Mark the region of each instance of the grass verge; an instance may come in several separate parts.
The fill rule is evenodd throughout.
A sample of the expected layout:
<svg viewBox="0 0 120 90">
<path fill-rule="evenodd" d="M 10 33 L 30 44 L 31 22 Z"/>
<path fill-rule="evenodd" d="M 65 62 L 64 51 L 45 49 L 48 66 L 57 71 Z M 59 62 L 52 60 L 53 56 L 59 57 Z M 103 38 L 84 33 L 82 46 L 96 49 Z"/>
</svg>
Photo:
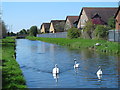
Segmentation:
<svg viewBox="0 0 120 90">
<path fill-rule="evenodd" d="M 86 39 L 78 38 L 74 39 L 60 38 L 48 38 L 36 37 L 32 37 L 28 36 L 27 38 L 26 36 L 26 39 L 33 40 L 38 40 L 42 41 L 56 44 L 60 45 L 69 46 L 71 48 L 78 49 L 82 48 L 86 48 L 94 50 L 101 52 L 107 53 L 116 54 L 120 55 L 120 49 L 119 51 L 120 43 L 116 42 L 112 42 L 104 40 L 96 40 Z M 102 45 L 98 46 L 95 46 L 96 43 L 100 43 Z"/>
<path fill-rule="evenodd" d="M 10 89 L 17 88 L 15 89 L 20 88 L 27 88 L 25 84 L 25 80 L 24 78 L 21 70 L 18 63 L 16 62 L 15 57 L 15 39 L 13 38 L 8 37 L 4 39 L 2 39 L 2 43 L 0 43 L 2 47 L 2 49 L 0 49 L 0 52 L 2 52 L 2 58 L 0 58 L 1 61 L 2 59 L 2 88 L 4 89 L 8 88 Z"/>
</svg>

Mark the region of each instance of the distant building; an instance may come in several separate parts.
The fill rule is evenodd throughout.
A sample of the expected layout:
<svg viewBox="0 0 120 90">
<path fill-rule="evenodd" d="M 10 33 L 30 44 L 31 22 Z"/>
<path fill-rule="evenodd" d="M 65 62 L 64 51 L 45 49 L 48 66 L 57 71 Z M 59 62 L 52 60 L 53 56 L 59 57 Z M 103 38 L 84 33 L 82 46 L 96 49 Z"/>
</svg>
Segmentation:
<svg viewBox="0 0 120 90">
<path fill-rule="evenodd" d="M 116 22 L 116 30 L 120 31 L 120 7 L 119 5 L 117 12 L 115 16 Z"/>
<path fill-rule="evenodd" d="M 96 7 L 83 7 L 80 13 L 78 21 L 77 28 L 79 28 L 79 29 L 84 27 L 86 22 L 89 20 L 92 20 L 93 24 L 107 24 L 109 18 L 110 18 L 115 15 L 115 14 L 117 10 L 117 8 L 113 8 L 109 7 L 111 8 L 107 8 L 99 7 L 100 8 Z"/>
<path fill-rule="evenodd" d="M 65 20 L 51 20 L 50 25 L 50 30 L 49 28 L 50 33 L 63 32 L 64 30 Z"/>
<path fill-rule="evenodd" d="M 78 20 L 79 16 L 67 16 L 65 21 L 65 25 L 64 30 L 66 31 L 71 28 L 74 27 L 78 28 L 77 27 L 77 23 L 76 23 Z"/>
<path fill-rule="evenodd" d="M 49 33 L 50 23 L 44 23 L 42 24 L 40 29 L 41 33 Z"/>
</svg>

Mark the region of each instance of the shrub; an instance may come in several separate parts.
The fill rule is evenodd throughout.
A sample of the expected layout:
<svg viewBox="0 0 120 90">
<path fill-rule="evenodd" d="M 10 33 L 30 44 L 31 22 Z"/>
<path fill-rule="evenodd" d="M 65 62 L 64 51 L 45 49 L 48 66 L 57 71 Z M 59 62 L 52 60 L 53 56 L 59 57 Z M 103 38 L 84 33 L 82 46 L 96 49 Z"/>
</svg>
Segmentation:
<svg viewBox="0 0 120 90">
<path fill-rule="evenodd" d="M 102 25 L 97 25 L 95 29 L 95 34 L 96 38 L 101 39 L 99 38 L 106 39 L 107 39 L 108 35 L 108 31 L 110 28 L 106 26 Z"/>
<path fill-rule="evenodd" d="M 77 38 L 80 37 L 81 33 L 79 32 L 81 31 L 76 28 L 71 28 L 69 29 L 68 30 L 67 37 L 71 39 L 73 38 Z"/>
<path fill-rule="evenodd" d="M 87 34 L 88 37 L 86 38 L 91 38 L 92 40 L 92 34 L 94 30 L 95 25 L 94 25 L 89 19 L 86 23 L 84 28 L 83 29 L 84 33 Z"/>
<path fill-rule="evenodd" d="M 115 21 L 114 17 L 110 17 L 112 18 L 109 18 L 108 22 L 108 26 L 112 28 L 110 29 L 114 29 L 115 27 Z"/>
</svg>

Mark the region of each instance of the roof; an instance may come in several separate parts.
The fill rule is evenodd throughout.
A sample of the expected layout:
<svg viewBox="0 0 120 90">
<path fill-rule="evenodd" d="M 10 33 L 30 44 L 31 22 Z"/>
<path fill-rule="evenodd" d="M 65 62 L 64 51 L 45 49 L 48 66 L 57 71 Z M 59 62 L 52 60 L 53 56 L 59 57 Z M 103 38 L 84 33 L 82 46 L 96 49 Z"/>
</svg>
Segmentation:
<svg viewBox="0 0 120 90">
<path fill-rule="evenodd" d="M 50 23 L 42 23 L 41 28 L 42 29 L 43 24 L 45 29 L 45 30 L 49 30 L 50 26 Z"/>
<path fill-rule="evenodd" d="M 114 18 L 116 18 L 116 17 L 118 14 L 120 10 L 120 6 L 119 6 Z"/>
<path fill-rule="evenodd" d="M 77 21 L 78 21 L 79 16 L 67 16 L 66 19 L 67 20 L 68 18 L 71 24 L 71 26 L 75 26 L 73 24 Z"/>
<path fill-rule="evenodd" d="M 108 24 L 104 22 L 101 18 L 97 12 L 95 15 L 91 17 L 91 20 L 93 24 L 104 24 L 102 25 Z"/>
<path fill-rule="evenodd" d="M 51 20 L 51 22 L 53 25 L 55 30 L 62 29 L 64 29 L 65 20 Z"/>
<path fill-rule="evenodd" d="M 43 24 L 45 28 L 49 28 L 50 27 L 50 23 L 43 23 Z"/>
<path fill-rule="evenodd" d="M 56 24 L 61 22 L 65 22 L 65 20 L 51 20 L 51 23 Z"/>
<path fill-rule="evenodd" d="M 50 27 L 50 23 L 42 23 L 41 27 L 41 29 L 43 24 L 45 28 L 49 28 Z"/>
<path fill-rule="evenodd" d="M 79 19 L 77 20 L 79 20 L 81 15 L 82 15 L 83 10 L 84 10 L 88 18 L 89 19 L 90 19 L 97 13 L 98 13 L 102 20 L 105 20 L 103 21 L 107 23 L 109 18 L 110 18 L 115 15 L 115 14 L 117 10 L 117 8 L 115 7 L 83 7 L 80 13 Z"/>
</svg>

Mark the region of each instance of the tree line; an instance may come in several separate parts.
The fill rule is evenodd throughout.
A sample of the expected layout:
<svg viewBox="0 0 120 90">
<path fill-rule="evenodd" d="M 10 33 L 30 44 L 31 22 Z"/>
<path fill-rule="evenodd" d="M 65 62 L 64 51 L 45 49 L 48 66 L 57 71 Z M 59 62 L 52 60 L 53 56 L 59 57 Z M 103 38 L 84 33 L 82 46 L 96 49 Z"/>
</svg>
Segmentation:
<svg viewBox="0 0 120 90">
<path fill-rule="evenodd" d="M 12 32 L 10 32 L 7 28 L 7 26 L 4 21 L 1 20 L 0 25 L 0 38 L 5 38 L 7 36 L 14 36 L 23 35 L 36 36 L 39 32 L 38 28 L 36 27 L 38 26 L 31 26 L 30 29 L 25 30 L 27 29 L 23 29 L 16 33 Z"/>
<path fill-rule="evenodd" d="M 17 35 L 23 35 L 36 36 L 39 32 L 38 28 L 36 27 L 38 26 L 31 26 L 30 29 L 24 30 L 26 29 L 23 29 L 18 32 L 17 31 Z"/>
</svg>

